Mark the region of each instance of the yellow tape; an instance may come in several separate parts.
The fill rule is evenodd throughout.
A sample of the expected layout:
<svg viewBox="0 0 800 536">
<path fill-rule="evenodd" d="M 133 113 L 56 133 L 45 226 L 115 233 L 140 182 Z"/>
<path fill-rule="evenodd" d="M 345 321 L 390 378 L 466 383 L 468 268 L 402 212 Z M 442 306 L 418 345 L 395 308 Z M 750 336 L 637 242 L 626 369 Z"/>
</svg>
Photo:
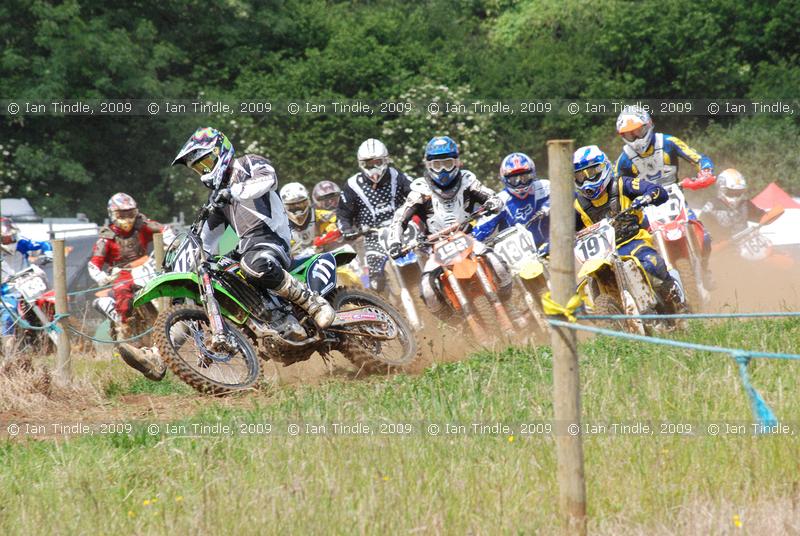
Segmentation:
<svg viewBox="0 0 800 536">
<path fill-rule="evenodd" d="M 573 295 L 569 300 L 565 306 L 558 303 L 553 300 L 549 291 L 542 296 L 542 304 L 545 315 L 552 316 L 562 315 L 570 322 L 576 322 L 577 320 L 573 313 L 579 308 L 580 308 L 583 302 L 582 297 L 578 294 Z"/>
</svg>

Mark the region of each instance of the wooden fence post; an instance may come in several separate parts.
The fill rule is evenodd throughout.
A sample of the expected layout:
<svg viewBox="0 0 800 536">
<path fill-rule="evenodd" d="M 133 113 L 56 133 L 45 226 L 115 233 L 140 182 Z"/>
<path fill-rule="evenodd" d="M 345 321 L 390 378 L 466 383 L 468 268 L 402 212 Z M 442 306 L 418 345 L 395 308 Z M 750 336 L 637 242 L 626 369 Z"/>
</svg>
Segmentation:
<svg viewBox="0 0 800 536">
<path fill-rule="evenodd" d="M 566 534 L 586 535 L 586 494 L 584 474 L 582 439 L 580 432 L 580 386 L 576 336 L 574 330 L 551 326 L 551 342 L 553 355 L 554 409 L 556 437 L 557 473 L 560 509 Z M 550 235 L 550 252 L 551 296 L 558 304 L 566 304 L 575 292 L 574 244 L 575 228 L 574 191 L 572 165 L 574 140 L 551 140 L 547 142 L 548 152 L 548 163 L 551 187 Z"/>
<path fill-rule="evenodd" d="M 68 309 L 66 257 L 64 239 L 54 239 L 53 244 L 54 266 L 53 264 L 54 287 L 56 298 L 56 314 L 68 314 Z M 62 318 L 58 323 L 60 330 L 58 336 L 56 370 L 56 378 L 63 383 L 68 383 L 72 381 L 71 350 L 67 318 Z"/>
</svg>

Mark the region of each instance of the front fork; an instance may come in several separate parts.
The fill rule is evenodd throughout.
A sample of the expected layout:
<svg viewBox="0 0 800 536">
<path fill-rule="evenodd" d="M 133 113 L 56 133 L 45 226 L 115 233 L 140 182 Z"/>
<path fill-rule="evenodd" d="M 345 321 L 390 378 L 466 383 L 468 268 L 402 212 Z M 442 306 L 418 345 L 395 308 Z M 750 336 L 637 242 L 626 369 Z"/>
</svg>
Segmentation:
<svg viewBox="0 0 800 536">
<path fill-rule="evenodd" d="M 483 265 L 480 259 L 476 259 L 477 263 L 476 268 L 476 273 L 486 295 L 495 308 L 497 316 L 500 321 L 502 327 L 505 331 L 509 332 L 513 331 L 513 326 L 501 301 L 487 275 Z"/>
<path fill-rule="evenodd" d="M 444 267 L 444 272 L 449 285 L 457 299 L 462 312 L 473 333 L 480 342 L 486 340 L 486 334 L 475 316 L 475 312 L 471 304 L 468 300 L 458 280 L 452 272 Z"/>
<path fill-rule="evenodd" d="M 418 314 L 412 297 L 409 291 L 399 266 L 391 260 L 388 261 L 391 266 L 398 286 L 400 291 L 400 298 L 406 313 L 413 329 L 417 331 L 421 330 L 423 326 Z"/>
<path fill-rule="evenodd" d="M 202 291 L 201 296 L 212 330 L 212 349 L 217 350 L 227 344 L 227 338 L 224 324 L 217 300 L 216 300 L 210 275 L 206 268 L 199 270 Z"/>
</svg>

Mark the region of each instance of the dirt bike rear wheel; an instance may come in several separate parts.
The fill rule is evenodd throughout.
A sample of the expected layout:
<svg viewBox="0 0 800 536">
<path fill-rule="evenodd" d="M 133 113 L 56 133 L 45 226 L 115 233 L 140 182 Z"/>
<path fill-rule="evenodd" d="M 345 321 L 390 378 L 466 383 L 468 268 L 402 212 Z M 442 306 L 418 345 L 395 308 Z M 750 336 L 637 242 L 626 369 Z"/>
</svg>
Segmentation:
<svg viewBox="0 0 800 536">
<path fill-rule="evenodd" d="M 417 357 L 417 344 L 410 326 L 406 320 L 397 309 L 372 292 L 365 290 L 339 287 L 329 299 L 334 308 L 338 311 L 363 306 L 374 307 L 388 315 L 398 333 L 395 339 L 384 341 L 379 341 L 363 335 L 344 335 L 344 339 L 338 350 L 363 372 L 370 373 L 384 373 L 395 367 L 402 367 L 411 363 Z"/>
<path fill-rule="evenodd" d="M 675 261 L 675 268 L 679 273 L 688 306 L 695 312 L 699 312 L 703 304 L 702 298 L 698 286 L 698 282 L 689 259 L 683 258 Z"/>
<path fill-rule="evenodd" d="M 229 360 L 222 362 L 206 356 L 211 351 L 205 347 L 205 342 L 210 336 L 211 331 L 207 314 L 203 308 L 188 304 L 181 304 L 172 306 L 158 315 L 154 328 L 153 338 L 162 358 L 173 372 L 183 381 L 200 392 L 216 395 L 223 395 L 251 388 L 258 380 L 260 373 L 259 361 L 255 350 L 247 337 L 226 320 L 224 322 L 226 329 L 236 344 L 236 352 L 227 355 Z"/>
</svg>

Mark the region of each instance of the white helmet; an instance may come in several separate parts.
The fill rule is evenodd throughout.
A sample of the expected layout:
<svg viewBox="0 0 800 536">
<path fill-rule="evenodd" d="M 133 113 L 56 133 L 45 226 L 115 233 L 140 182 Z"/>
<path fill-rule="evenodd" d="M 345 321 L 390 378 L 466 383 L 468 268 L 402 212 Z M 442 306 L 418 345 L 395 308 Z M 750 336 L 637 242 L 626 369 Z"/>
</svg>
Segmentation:
<svg viewBox="0 0 800 536">
<path fill-rule="evenodd" d="M 386 147 L 381 141 L 371 138 L 363 142 L 360 146 L 357 153 L 358 165 L 365 176 L 375 183 L 379 182 L 388 167 L 389 161 L 389 155 Z"/>
<path fill-rule="evenodd" d="M 744 199 L 744 195 L 747 189 L 747 184 L 745 179 L 739 171 L 733 168 L 728 168 L 719 174 L 717 178 L 717 183 L 719 196 L 725 203 L 734 208 L 740 204 Z"/>
<path fill-rule="evenodd" d="M 650 115 L 647 110 L 639 106 L 625 106 L 617 119 L 616 128 L 619 135 L 622 136 L 624 143 L 630 147 L 638 154 L 643 154 L 651 144 L 654 136 L 654 131 L 653 122 Z"/>
<path fill-rule="evenodd" d="M 297 182 L 291 182 L 283 186 L 280 191 L 280 197 L 286 209 L 289 220 L 296 225 L 302 226 L 307 222 L 310 212 L 311 203 L 307 189 L 301 184 Z"/>
</svg>

